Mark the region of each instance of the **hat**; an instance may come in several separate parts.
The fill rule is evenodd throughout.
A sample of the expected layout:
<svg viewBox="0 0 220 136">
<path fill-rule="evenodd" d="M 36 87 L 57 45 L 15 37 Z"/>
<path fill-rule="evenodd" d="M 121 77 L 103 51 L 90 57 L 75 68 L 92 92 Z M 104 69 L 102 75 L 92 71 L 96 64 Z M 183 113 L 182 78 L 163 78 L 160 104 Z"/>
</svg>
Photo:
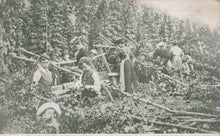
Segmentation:
<svg viewBox="0 0 220 136">
<path fill-rule="evenodd" d="M 123 42 L 124 44 L 123 39 L 119 38 L 120 39 L 116 39 L 113 43 L 116 44 L 123 44 Z"/>
<path fill-rule="evenodd" d="M 174 45 L 178 45 L 179 42 L 177 40 L 173 40 L 170 42 Z"/>
<path fill-rule="evenodd" d="M 163 42 L 159 42 L 157 45 L 158 48 L 166 45 L 165 44 L 164 42 Z"/>
<path fill-rule="evenodd" d="M 147 54 L 143 52 L 144 53 L 140 53 L 139 57 L 143 55 L 146 57 L 147 57 Z"/>
<path fill-rule="evenodd" d="M 49 61 L 50 57 L 45 53 L 44 53 L 40 56 L 39 60 L 48 59 Z"/>
<path fill-rule="evenodd" d="M 91 53 L 96 54 L 97 54 L 97 52 L 94 48 L 93 50 L 92 48 Z"/>
<path fill-rule="evenodd" d="M 79 63 L 78 63 L 80 67 L 83 63 L 84 63 L 90 66 L 91 64 L 91 62 L 89 58 L 87 57 L 82 57 L 81 59 L 80 57 Z"/>
</svg>

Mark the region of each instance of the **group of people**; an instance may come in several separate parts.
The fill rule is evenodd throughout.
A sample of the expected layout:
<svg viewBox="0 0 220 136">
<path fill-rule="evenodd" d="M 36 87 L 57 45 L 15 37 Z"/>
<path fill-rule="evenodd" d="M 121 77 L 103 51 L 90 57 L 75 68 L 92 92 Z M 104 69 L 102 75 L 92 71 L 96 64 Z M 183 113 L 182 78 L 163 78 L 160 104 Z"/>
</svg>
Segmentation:
<svg viewBox="0 0 220 136">
<path fill-rule="evenodd" d="M 38 86 L 37 89 L 37 93 L 38 95 L 43 97 L 45 99 L 39 99 L 37 103 L 36 102 L 37 113 L 37 117 L 47 115 L 49 110 L 47 109 L 53 109 L 54 113 L 58 113 L 55 115 L 61 115 L 60 110 L 61 112 L 59 105 L 54 102 L 56 97 L 55 98 L 55 94 L 52 91 L 52 87 L 57 84 L 54 82 L 55 76 L 54 78 L 55 73 L 51 72 L 49 69 L 49 65 L 51 61 L 51 60 L 48 54 L 44 53 L 38 58 L 37 68 L 33 75 L 32 82 L 33 80 L 33 87 Z M 77 46 L 78 50 L 75 57 L 76 59 L 76 63 L 83 73 L 81 75 L 78 79 L 80 80 L 75 83 L 78 85 L 75 89 L 82 92 L 80 94 L 86 97 L 92 97 L 100 98 L 101 96 L 101 83 L 100 78 L 98 73 L 94 68 L 92 63 L 89 57 L 88 58 L 88 54 L 87 50 L 80 45 L 81 46 Z"/>
<path fill-rule="evenodd" d="M 167 46 L 166 43 L 162 42 L 160 42 L 159 44 L 158 42 L 157 48 L 154 53 L 153 56 L 155 58 L 159 60 L 160 64 L 167 67 L 169 69 L 174 70 L 172 71 L 182 72 L 182 71 L 188 74 L 189 74 L 194 71 L 193 65 L 193 61 L 194 61 L 190 55 L 184 55 L 184 53 L 177 42 L 173 42 L 171 46 Z"/>
<path fill-rule="evenodd" d="M 131 58 L 127 52 L 122 49 L 118 54 L 119 66 L 119 76 L 118 81 L 120 86 L 120 90 L 126 92 L 130 93 L 134 93 L 137 89 L 137 82 L 146 82 L 150 79 L 145 75 L 149 75 L 147 71 L 142 67 L 138 64 L 145 65 L 146 63 L 146 57 L 155 58 L 159 60 L 160 64 L 177 71 L 181 71 L 182 70 L 188 73 L 193 71 L 192 59 L 189 55 L 185 55 L 180 47 L 178 47 L 178 44 L 174 43 L 172 47 L 167 47 L 164 42 L 159 42 L 156 49 L 153 54 L 152 57 L 148 54 L 142 52 L 134 62 L 134 58 Z M 95 67 L 90 57 L 89 52 L 82 44 L 76 44 L 77 51 L 75 54 L 76 63 L 75 63 L 78 67 L 83 72 L 79 79 L 80 84 L 82 93 L 82 95 L 86 95 L 90 97 L 94 97 L 98 98 L 101 97 L 101 85 L 100 76 Z M 52 86 L 55 85 L 54 81 L 54 75 L 49 69 L 50 57 L 45 53 L 40 56 L 38 61 L 37 68 L 33 75 L 33 81 L 34 85 L 39 85 L 39 93 L 46 98 L 49 99 L 53 98 L 53 94 L 51 90 Z M 45 100 L 41 100 L 38 104 L 38 109 L 46 102 Z M 139 67 L 139 73 L 135 68 Z M 96 50 L 93 50 L 94 53 L 97 54 Z M 65 57 L 68 59 L 68 56 Z"/>
</svg>

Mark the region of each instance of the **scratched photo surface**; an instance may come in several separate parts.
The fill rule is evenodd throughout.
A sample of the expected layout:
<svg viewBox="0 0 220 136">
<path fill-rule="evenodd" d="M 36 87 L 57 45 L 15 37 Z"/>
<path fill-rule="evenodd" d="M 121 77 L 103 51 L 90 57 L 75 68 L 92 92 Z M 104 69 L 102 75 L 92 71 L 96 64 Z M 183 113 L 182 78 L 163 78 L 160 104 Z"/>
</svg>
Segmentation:
<svg viewBox="0 0 220 136">
<path fill-rule="evenodd" d="M 0 134 L 192 134 L 206 134 L 219 135 L 220 129 L 220 0 L 214 0 L 18 0 L 0 0 Z"/>
</svg>

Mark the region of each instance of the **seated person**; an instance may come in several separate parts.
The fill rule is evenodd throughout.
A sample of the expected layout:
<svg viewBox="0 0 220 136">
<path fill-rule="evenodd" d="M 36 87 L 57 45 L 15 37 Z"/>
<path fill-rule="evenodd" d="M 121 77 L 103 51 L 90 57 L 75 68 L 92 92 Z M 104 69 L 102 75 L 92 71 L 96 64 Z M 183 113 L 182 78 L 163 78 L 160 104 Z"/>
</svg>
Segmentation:
<svg viewBox="0 0 220 136">
<path fill-rule="evenodd" d="M 81 70 L 82 68 L 83 73 L 81 79 L 81 83 L 83 87 L 82 97 L 83 96 L 92 97 L 96 97 L 96 96 L 100 97 L 101 95 L 101 91 L 100 93 L 101 87 L 101 83 L 100 78 L 98 72 L 95 71 L 93 67 L 92 63 L 88 57 L 82 57 L 79 61 L 79 66 Z"/>
</svg>

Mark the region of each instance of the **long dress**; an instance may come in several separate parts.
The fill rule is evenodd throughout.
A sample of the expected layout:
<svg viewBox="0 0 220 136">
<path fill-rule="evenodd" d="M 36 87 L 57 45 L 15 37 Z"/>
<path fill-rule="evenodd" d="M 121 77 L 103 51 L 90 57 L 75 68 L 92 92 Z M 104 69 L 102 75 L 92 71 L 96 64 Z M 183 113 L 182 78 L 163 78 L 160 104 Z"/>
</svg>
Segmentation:
<svg viewBox="0 0 220 136">
<path fill-rule="evenodd" d="M 182 49 L 177 46 L 173 46 L 175 47 L 172 47 L 170 51 L 173 57 L 172 60 L 172 66 L 173 66 L 175 70 L 182 70 L 183 67 L 181 55 L 182 57 L 184 54 L 182 50 Z"/>
<path fill-rule="evenodd" d="M 131 93 L 136 91 L 137 85 L 137 83 L 135 74 L 133 64 L 129 59 L 126 59 L 122 60 L 120 67 L 120 90 L 123 91 Z"/>
</svg>

